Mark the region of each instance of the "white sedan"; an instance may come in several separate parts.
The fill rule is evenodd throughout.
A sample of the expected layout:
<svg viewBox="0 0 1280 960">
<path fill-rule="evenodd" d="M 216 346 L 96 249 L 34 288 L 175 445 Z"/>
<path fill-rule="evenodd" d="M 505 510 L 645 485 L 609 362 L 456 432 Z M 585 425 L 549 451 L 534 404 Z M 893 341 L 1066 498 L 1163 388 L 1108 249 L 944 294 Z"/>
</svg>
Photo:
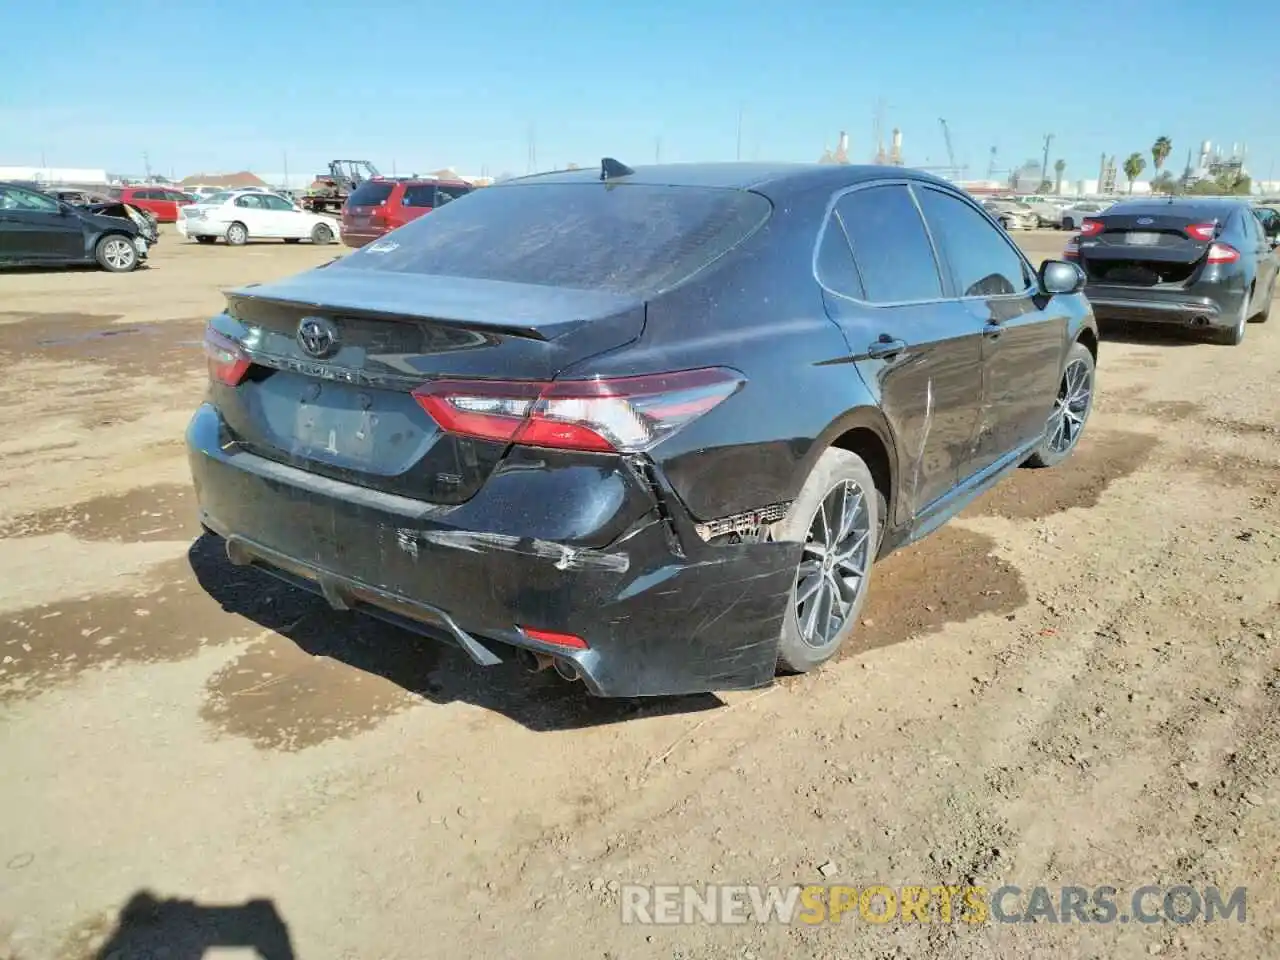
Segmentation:
<svg viewBox="0 0 1280 960">
<path fill-rule="evenodd" d="M 298 242 L 305 239 L 317 244 L 333 243 L 340 235 L 341 225 L 337 219 L 305 211 L 291 201 L 279 195 L 255 190 L 222 191 L 205 198 L 202 202 L 180 207 L 177 228 L 179 234 L 202 243 L 214 243 L 220 237 L 233 246 L 243 245 L 252 239 L 281 239 L 287 242 Z"/>
</svg>

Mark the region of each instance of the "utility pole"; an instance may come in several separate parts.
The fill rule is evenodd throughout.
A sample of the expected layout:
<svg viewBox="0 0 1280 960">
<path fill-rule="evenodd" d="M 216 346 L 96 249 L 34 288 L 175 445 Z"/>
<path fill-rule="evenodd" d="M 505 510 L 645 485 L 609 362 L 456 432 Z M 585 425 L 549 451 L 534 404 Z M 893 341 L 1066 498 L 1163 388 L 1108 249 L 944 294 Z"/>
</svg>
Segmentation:
<svg viewBox="0 0 1280 960">
<path fill-rule="evenodd" d="M 529 124 L 527 138 L 527 173 L 531 174 L 536 172 L 537 165 L 536 154 L 536 150 L 535 127 L 533 123 Z"/>
<path fill-rule="evenodd" d="M 661 163 L 661 150 L 662 142 L 660 136 L 655 139 L 655 164 Z"/>
<path fill-rule="evenodd" d="M 284 187 L 286 190 L 291 189 L 291 185 L 289 181 L 287 149 L 282 152 L 283 166 Z"/>
<path fill-rule="evenodd" d="M 149 158 L 149 154 L 144 150 L 143 156 L 145 176 L 148 181 L 151 179 L 151 168 Z"/>
<path fill-rule="evenodd" d="M 743 111 L 740 105 L 737 117 L 736 158 L 739 162 L 741 159 Z"/>
<path fill-rule="evenodd" d="M 1051 144 L 1054 139 L 1054 134 L 1050 133 L 1045 136 L 1044 141 L 1044 147 L 1042 164 L 1041 168 L 1042 176 L 1041 183 L 1048 179 L 1048 161 L 1050 148 Z M 1037 192 L 1039 192 L 1039 183 L 1037 186 Z"/>
</svg>

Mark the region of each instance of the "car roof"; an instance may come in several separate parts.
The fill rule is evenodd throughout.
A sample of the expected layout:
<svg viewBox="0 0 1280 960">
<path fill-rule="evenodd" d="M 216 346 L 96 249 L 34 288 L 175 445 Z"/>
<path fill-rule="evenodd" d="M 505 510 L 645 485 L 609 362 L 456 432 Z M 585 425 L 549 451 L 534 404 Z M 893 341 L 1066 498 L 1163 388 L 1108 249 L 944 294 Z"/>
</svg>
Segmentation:
<svg viewBox="0 0 1280 960">
<path fill-rule="evenodd" d="M 754 190 L 775 198 L 788 194 L 823 188 L 833 190 L 863 182 L 888 179 L 908 179 L 948 186 L 958 190 L 954 184 L 918 170 L 892 166 L 798 163 L 709 162 L 705 163 L 679 163 L 635 166 L 632 173 L 611 181 L 637 184 Z M 532 175 L 501 182 L 497 186 L 543 183 L 583 183 L 600 181 L 600 166 L 589 169 L 571 170 Z"/>
<path fill-rule="evenodd" d="M 1220 215 L 1239 208 L 1248 203 L 1247 199 L 1215 198 L 1190 198 L 1173 197 L 1162 199 L 1121 200 L 1108 208 L 1107 214 L 1151 213 L 1160 214 L 1167 214 L 1171 212 L 1186 213 L 1194 216 L 1210 214 Z"/>
</svg>

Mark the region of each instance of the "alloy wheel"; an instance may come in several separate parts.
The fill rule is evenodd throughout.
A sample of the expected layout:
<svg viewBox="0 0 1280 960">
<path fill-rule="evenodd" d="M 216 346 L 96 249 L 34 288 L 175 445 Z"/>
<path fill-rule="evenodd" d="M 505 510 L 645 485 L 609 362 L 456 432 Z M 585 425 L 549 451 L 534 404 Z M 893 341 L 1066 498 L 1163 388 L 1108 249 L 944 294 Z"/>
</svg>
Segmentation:
<svg viewBox="0 0 1280 960">
<path fill-rule="evenodd" d="M 103 246 L 103 257 L 114 270 L 124 270 L 129 268 L 135 259 L 136 253 L 133 245 L 125 239 L 111 239 Z"/>
<path fill-rule="evenodd" d="M 803 641 L 810 646 L 821 647 L 830 643 L 841 630 L 866 584 L 872 543 L 870 516 L 866 492 L 854 481 L 844 480 L 831 489 L 821 501 L 812 521 L 797 572 L 795 592 L 795 612 Z"/>
<path fill-rule="evenodd" d="M 1092 373 L 1088 363 L 1081 359 L 1074 359 L 1064 372 L 1061 388 L 1048 422 L 1049 439 L 1047 444 L 1055 454 L 1065 453 L 1077 442 L 1089 413 L 1092 399 Z"/>
</svg>

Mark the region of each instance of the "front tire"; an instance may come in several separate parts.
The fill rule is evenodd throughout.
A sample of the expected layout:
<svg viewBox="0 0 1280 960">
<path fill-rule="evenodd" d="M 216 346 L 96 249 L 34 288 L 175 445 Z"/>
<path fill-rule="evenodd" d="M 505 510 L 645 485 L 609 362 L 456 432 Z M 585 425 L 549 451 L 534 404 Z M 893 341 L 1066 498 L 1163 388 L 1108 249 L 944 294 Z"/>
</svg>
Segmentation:
<svg viewBox="0 0 1280 960">
<path fill-rule="evenodd" d="M 1040 445 L 1027 460 L 1028 465 L 1034 467 L 1052 467 L 1062 462 L 1073 452 L 1083 431 L 1092 408 L 1094 388 L 1095 362 L 1089 348 L 1077 341 L 1068 352 L 1061 379 L 1059 392 L 1046 424 L 1045 432 Z"/>
<path fill-rule="evenodd" d="M 334 235 L 332 229 L 328 226 L 324 224 L 317 224 L 311 232 L 311 243 L 318 245 L 324 245 L 333 242 Z"/>
<path fill-rule="evenodd" d="M 823 453 L 773 537 L 777 540 L 799 541 L 804 545 L 783 623 L 779 645 L 778 667 L 785 672 L 804 673 L 829 660 L 853 631 L 866 598 L 871 566 L 877 552 L 882 524 L 882 500 L 867 465 L 857 454 L 833 447 Z"/>
<path fill-rule="evenodd" d="M 249 238 L 249 234 L 246 226 L 239 222 L 233 222 L 227 229 L 225 236 L 226 242 L 232 246 L 241 246 L 246 244 Z"/>
<path fill-rule="evenodd" d="M 138 261 L 137 249 L 131 239 L 119 234 L 110 234 L 100 239 L 95 249 L 95 257 L 100 266 L 107 271 L 120 273 L 131 272 L 137 267 Z"/>
</svg>

